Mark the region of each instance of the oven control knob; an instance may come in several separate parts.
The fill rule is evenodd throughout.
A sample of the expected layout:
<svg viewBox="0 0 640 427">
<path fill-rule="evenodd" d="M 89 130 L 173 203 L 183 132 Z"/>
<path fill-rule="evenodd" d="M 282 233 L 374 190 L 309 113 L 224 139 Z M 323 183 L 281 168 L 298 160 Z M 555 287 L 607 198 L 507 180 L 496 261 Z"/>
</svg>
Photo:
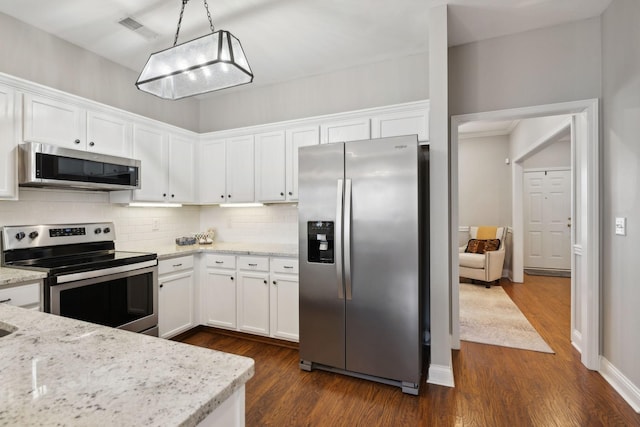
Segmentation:
<svg viewBox="0 0 640 427">
<path fill-rule="evenodd" d="M 102 229 L 98 228 L 97 227 L 94 231 L 95 234 L 100 234 L 102 231 Z"/>
<path fill-rule="evenodd" d="M 29 233 L 29 238 L 33 240 L 34 239 L 38 237 L 39 235 L 40 234 L 36 231 L 33 231 Z"/>
<path fill-rule="evenodd" d="M 107 227 L 103 229 L 103 233 L 108 234 L 106 233 L 110 233 L 110 231 L 111 231 L 109 227 Z"/>
<path fill-rule="evenodd" d="M 25 233 L 21 231 L 17 233 L 16 232 L 15 238 L 18 240 L 23 240 L 21 239 L 25 238 Z"/>
</svg>

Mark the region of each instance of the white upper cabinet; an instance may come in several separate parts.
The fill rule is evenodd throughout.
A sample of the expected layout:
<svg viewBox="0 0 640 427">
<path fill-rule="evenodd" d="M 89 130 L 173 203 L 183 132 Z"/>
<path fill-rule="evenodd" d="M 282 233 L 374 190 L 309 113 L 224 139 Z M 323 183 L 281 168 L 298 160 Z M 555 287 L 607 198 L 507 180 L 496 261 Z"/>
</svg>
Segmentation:
<svg viewBox="0 0 640 427">
<path fill-rule="evenodd" d="M 168 164 L 168 153 L 166 149 L 166 134 L 157 129 L 138 125 L 134 125 L 133 156 L 136 159 L 141 161 L 141 178 L 140 176 L 141 189 L 133 191 L 133 199 L 154 202 L 164 201 L 167 195 L 168 187 L 168 178 L 167 174 Z"/>
<path fill-rule="evenodd" d="M 226 143 L 226 177 L 227 203 L 253 202 L 255 197 L 254 176 L 255 167 L 254 160 L 254 135 L 247 135 L 228 139 Z"/>
<path fill-rule="evenodd" d="M 169 139 L 169 163 L 168 172 L 169 192 L 166 199 L 171 202 L 186 203 L 195 201 L 195 170 L 196 166 L 195 151 L 195 147 L 192 140 L 181 135 L 170 134 Z"/>
<path fill-rule="evenodd" d="M 199 165 L 199 183 L 200 195 L 199 199 L 200 203 L 208 204 L 213 203 L 223 203 L 227 201 L 226 190 L 226 140 L 221 139 L 219 140 L 209 140 L 202 142 L 200 146 Z"/>
<path fill-rule="evenodd" d="M 372 126 L 371 138 L 378 138 L 418 134 L 418 141 L 428 141 L 429 135 L 428 109 L 423 108 L 406 111 L 400 111 L 383 114 L 373 117 L 371 122 Z"/>
<path fill-rule="evenodd" d="M 87 113 L 87 150 L 117 156 L 124 156 L 129 157 L 131 153 L 132 126 L 130 122 L 120 117 L 113 115 L 89 111 Z"/>
<path fill-rule="evenodd" d="M 332 122 L 328 122 L 321 124 L 321 143 L 331 143 L 370 139 L 370 118 L 357 118 L 345 120 Z"/>
<path fill-rule="evenodd" d="M 310 126 L 286 130 L 286 164 L 285 168 L 286 172 L 286 200 L 291 201 L 298 201 L 298 151 L 300 147 L 319 144 L 319 130 L 318 126 Z"/>
<path fill-rule="evenodd" d="M 23 140 L 31 142 L 40 142 L 68 148 L 91 151 L 107 154 L 127 157 L 131 155 L 131 123 L 117 115 L 104 112 L 89 111 L 79 106 L 44 97 L 28 94 L 24 94 L 24 119 Z"/>
<path fill-rule="evenodd" d="M 285 136 L 285 132 L 281 131 L 265 133 L 255 135 L 255 159 L 256 181 L 256 200 L 262 202 L 284 201 L 286 197 Z"/>
<path fill-rule="evenodd" d="M 141 161 L 141 188 L 137 190 L 112 192 L 110 194 L 111 201 L 117 203 L 125 203 L 133 201 L 146 202 L 161 202 L 192 203 L 196 202 L 195 193 L 195 171 L 196 167 L 195 144 L 193 140 L 185 135 L 167 131 L 162 128 L 136 124 L 133 133 L 133 158 Z"/>
<path fill-rule="evenodd" d="M 15 93 L 11 88 L 0 85 L 0 198 L 15 198 L 17 193 L 17 180 L 16 176 L 17 154 L 17 138 L 15 132 L 15 104 L 16 98 Z"/>
<path fill-rule="evenodd" d="M 199 201 L 204 204 L 237 203 L 254 202 L 255 190 L 254 135 L 245 135 L 237 137 L 205 140 L 201 143 L 199 161 Z"/>
</svg>

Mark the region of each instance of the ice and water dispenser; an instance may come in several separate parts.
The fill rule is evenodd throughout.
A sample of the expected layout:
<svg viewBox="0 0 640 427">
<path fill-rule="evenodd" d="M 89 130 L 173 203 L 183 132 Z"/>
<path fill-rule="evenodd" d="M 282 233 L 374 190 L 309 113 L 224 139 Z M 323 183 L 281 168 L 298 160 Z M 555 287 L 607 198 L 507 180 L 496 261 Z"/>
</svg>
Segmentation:
<svg viewBox="0 0 640 427">
<path fill-rule="evenodd" d="M 309 221 L 307 225 L 308 257 L 308 262 L 319 263 L 334 263 L 334 221 Z"/>
</svg>

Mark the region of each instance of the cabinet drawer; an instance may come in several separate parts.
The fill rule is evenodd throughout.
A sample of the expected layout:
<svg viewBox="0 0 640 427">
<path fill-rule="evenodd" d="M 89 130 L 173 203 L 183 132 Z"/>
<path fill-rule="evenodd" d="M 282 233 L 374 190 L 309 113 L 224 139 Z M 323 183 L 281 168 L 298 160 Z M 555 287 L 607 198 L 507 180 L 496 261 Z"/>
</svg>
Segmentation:
<svg viewBox="0 0 640 427">
<path fill-rule="evenodd" d="M 257 271 L 269 271 L 269 261 L 267 257 L 256 257 L 238 256 L 238 269 L 242 270 Z"/>
<path fill-rule="evenodd" d="M 0 289 L 0 302 L 16 306 L 25 307 L 39 306 L 40 300 L 40 282 L 36 282 L 23 285 L 7 288 Z"/>
<path fill-rule="evenodd" d="M 236 255 L 211 254 L 206 254 L 206 266 L 210 268 L 214 268 L 235 269 L 236 267 Z"/>
<path fill-rule="evenodd" d="M 186 256 L 168 259 L 159 261 L 158 270 L 158 274 L 161 275 L 171 273 L 188 269 L 193 269 L 193 256 L 189 255 L 191 256 Z"/>
<path fill-rule="evenodd" d="M 298 265 L 298 259 L 292 258 L 271 258 L 271 273 L 299 274 Z"/>
</svg>

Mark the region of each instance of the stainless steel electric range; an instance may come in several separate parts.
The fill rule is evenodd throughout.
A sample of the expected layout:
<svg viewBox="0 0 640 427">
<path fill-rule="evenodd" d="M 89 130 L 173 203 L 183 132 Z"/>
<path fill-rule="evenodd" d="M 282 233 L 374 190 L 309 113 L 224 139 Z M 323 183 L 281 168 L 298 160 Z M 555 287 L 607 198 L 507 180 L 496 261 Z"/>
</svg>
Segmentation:
<svg viewBox="0 0 640 427">
<path fill-rule="evenodd" d="M 80 224 L 5 226 L 1 230 L 2 252 L 2 265 L 6 267 L 29 269 L 46 272 L 42 294 L 43 310 L 50 313 L 155 336 L 158 336 L 158 286 L 157 255 L 153 253 L 115 251 L 115 232 L 113 223 L 84 223 Z"/>
</svg>

